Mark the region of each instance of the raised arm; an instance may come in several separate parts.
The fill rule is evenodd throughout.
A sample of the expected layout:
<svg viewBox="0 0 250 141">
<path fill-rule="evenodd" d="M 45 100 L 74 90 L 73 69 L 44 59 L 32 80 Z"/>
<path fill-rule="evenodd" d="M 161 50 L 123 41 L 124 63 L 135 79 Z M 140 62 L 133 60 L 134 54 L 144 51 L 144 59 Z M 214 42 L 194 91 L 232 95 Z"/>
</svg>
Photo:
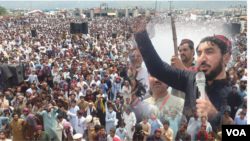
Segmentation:
<svg viewBox="0 0 250 141">
<path fill-rule="evenodd" d="M 171 66 L 162 60 L 154 48 L 145 28 L 144 30 L 142 29 L 135 33 L 135 39 L 146 66 L 149 73 L 161 81 L 167 84 L 175 89 L 182 91 L 185 91 L 187 84 L 188 77 L 190 77 L 190 74 L 195 74 L 195 72 L 187 71 L 182 70 L 175 67 Z M 138 24 L 138 27 L 136 25 L 135 28 L 137 28 L 142 25 Z"/>
</svg>

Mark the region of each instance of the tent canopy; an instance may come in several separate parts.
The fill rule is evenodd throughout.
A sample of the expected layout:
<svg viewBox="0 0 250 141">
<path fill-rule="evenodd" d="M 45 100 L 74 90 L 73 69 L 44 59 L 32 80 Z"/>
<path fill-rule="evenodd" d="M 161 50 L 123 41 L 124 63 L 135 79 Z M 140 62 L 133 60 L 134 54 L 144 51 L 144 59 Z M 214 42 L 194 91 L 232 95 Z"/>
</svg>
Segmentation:
<svg viewBox="0 0 250 141">
<path fill-rule="evenodd" d="M 108 13 L 108 15 L 116 15 L 116 13 Z"/>
</svg>

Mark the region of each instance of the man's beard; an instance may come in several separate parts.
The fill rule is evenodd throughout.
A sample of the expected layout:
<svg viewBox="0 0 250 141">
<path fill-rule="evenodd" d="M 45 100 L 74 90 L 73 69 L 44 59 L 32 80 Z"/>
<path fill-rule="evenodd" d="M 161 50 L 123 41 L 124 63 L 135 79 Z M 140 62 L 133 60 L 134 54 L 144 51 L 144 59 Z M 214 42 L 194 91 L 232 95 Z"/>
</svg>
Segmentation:
<svg viewBox="0 0 250 141">
<path fill-rule="evenodd" d="M 211 81 L 215 79 L 213 78 L 215 78 L 222 72 L 223 66 L 222 68 L 223 63 L 223 59 L 222 56 L 219 62 L 215 67 L 209 74 L 205 74 L 204 72 L 206 80 L 207 81 Z M 199 69 L 201 65 L 206 65 L 210 66 L 210 65 L 203 63 L 202 62 L 199 66 Z M 200 69 L 199 70 L 200 72 Z"/>
<path fill-rule="evenodd" d="M 160 137 L 156 137 L 155 135 L 155 139 L 159 140 Z"/>
<path fill-rule="evenodd" d="M 192 57 L 188 58 L 186 55 L 182 55 L 185 56 L 185 59 L 182 60 L 182 62 L 188 62 L 191 58 L 192 60 Z"/>
</svg>

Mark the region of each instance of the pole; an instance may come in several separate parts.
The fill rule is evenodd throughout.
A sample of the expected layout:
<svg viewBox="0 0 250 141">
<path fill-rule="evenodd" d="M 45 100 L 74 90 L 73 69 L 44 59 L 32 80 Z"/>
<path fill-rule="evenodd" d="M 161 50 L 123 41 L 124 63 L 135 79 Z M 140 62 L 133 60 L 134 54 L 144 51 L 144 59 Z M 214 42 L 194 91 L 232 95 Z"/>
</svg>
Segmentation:
<svg viewBox="0 0 250 141">
<path fill-rule="evenodd" d="M 170 3 L 169 10 L 171 14 L 171 2 L 173 1 L 169 1 Z"/>
<path fill-rule="evenodd" d="M 157 9 L 156 11 L 157 7 L 157 0 L 156 0 L 155 9 L 155 17 L 156 15 Z"/>
<path fill-rule="evenodd" d="M 32 5 L 31 0 L 30 1 L 31 9 L 32 11 Z"/>
</svg>

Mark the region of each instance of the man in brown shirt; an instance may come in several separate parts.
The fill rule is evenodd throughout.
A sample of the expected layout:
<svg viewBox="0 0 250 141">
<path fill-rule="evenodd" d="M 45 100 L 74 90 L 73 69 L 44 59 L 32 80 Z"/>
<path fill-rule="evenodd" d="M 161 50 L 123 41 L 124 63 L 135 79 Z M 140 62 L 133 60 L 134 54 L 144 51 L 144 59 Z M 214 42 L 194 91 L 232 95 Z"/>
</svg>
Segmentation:
<svg viewBox="0 0 250 141">
<path fill-rule="evenodd" d="M 175 140 L 176 141 L 191 141 L 191 136 L 186 130 L 187 126 L 186 123 L 182 122 L 180 126 L 180 128 L 177 133 Z"/>
<path fill-rule="evenodd" d="M 161 137 L 162 137 L 164 141 L 173 141 L 174 140 L 173 131 L 170 127 L 169 129 L 169 126 L 170 124 L 168 120 L 165 120 L 163 123 L 163 127 L 160 127 L 160 128 L 162 132 Z"/>
<path fill-rule="evenodd" d="M 19 96 L 18 99 L 18 103 L 19 101 L 18 105 L 14 105 L 14 110 L 18 115 L 19 118 L 23 113 L 23 109 L 27 107 L 26 104 L 27 103 L 23 101 L 24 99 L 24 97 L 23 96 Z"/>
<path fill-rule="evenodd" d="M 148 117 L 149 116 L 145 115 L 141 118 L 144 120 L 140 123 L 142 126 L 143 132 L 145 133 L 143 141 L 146 141 L 147 137 L 151 134 L 151 126 L 148 122 Z"/>
<path fill-rule="evenodd" d="M 224 114 L 222 118 L 221 124 L 220 131 L 222 130 L 222 125 L 230 125 L 230 123 L 234 121 L 230 116 L 230 111 L 226 110 L 225 109 Z"/>
<path fill-rule="evenodd" d="M 86 100 L 85 102 L 85 97 L 86 96 L 82 95 L 80 97 L 81 103 L 80 101 L 78 105 L 80 109 L 81 110 L 85 111 L 86 107 L 88 106 L 88 102 Z"/>
</svg>

